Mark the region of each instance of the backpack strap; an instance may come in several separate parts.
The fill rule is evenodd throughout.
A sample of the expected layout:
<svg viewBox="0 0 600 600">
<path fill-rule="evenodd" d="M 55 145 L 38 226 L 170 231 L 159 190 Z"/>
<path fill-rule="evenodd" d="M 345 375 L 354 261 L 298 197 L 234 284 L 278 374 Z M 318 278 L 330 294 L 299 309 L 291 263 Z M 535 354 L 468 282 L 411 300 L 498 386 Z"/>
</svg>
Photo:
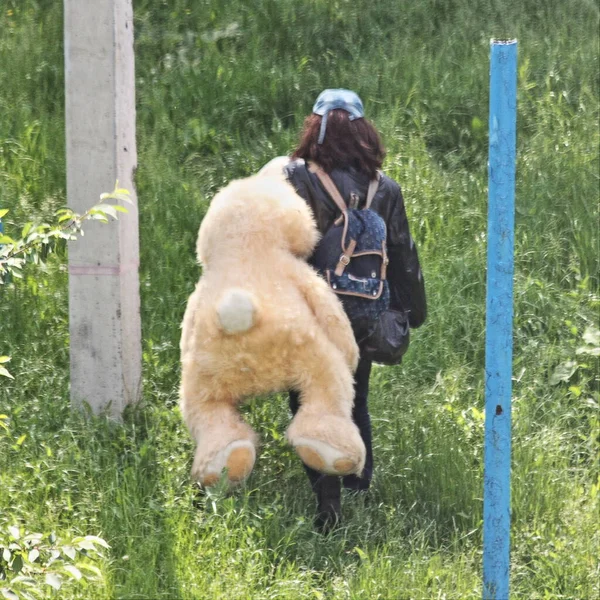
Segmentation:
<svg viewBox="0 0 600 600">
<path fill-rule="evenodd" d="M 311 161 L 308 164 L 309 171 L 317 175 L 325 189 L 334 201 L 342 213 L 346 213 L 348 208 L 342 196 L 329 175 L 317 164 Z"/>
<path fill-rule="evenodd" d="M 311 161 L 308 164 L 309 171 L 317 175 L 325 189 L 334 201 L 342 213 L 341 217 L 344 222 L 344 230 L 342 238 L 342 248 L 343 252 L 340 257 L 335 269 L 335 274 L 340 277 L 348 264 L 349 264 L 356 245 L 356 240 L 352 239 L 349 241 L 348 246 L 344 248 L 348 223 L 346 218 L 348 208 L 342 196 L 329 175 L 317 164 Z"/>
<path fill-rule="evenodd" d="M 365 209 L 369 209 L 378 189 L 380 176 L 379 172 L 377 172 L 376 177 L 370 181 L 367 196 Z"/>
<path fill-rule="evenodd" d="M 387 277 L 387 267 L 389 263 L 389 257 L 387 253 L 387 246 L 385 242 L 384 242 L 382 246 L 382 264 L 380 273 L 382 281 L 383 279 L 384 281 Z"/>
<path fill-rule="evenodd" d="M 334 201 L 343 214 L 348 208 L 344 200 L 332 179 L 319 165 L 312 161 L 308 161 L 308 167 L 309 171 L 317 175 L 325 189 Z M 379 172 L 377 172 L 376 177 L 370 181 L 368 189 L 365 208 L 369 209 L 378 189 L 380 176 Z"/>
<path fill-rule="evenodd" d="M 345 250 L 341 255 L 335 269 L 335 273 L 338 277 L 342 275 L 346 266 L 349 264 L 357 243 L 355 239 L 351 239 L 348 246 Z"/>
</svg>

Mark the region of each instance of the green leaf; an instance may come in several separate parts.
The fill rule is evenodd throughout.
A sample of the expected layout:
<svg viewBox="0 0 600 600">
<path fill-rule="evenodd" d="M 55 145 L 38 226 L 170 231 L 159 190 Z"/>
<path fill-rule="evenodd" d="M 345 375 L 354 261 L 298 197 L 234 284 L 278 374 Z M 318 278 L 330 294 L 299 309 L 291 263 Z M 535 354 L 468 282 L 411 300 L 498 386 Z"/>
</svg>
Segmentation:
<svg viewBox="0 0 600 600">
<path fill-rule="evenodd" d="M 113 191 L 109 193 L 104 193 L 99 196 L 101 200 L 111 199 L 122 200 L 129 203 L 133 203 L 131 199 L 129 190 L 123 188 L 119 188 L 119 182 L 120 181 L 116 180 L 115 187 Z"/>
<path fill-rule="evenodd" d="M 18 573 L 20 572 L 23 566 L 23 560 L 20 554 L 16 554 L 13 558 L 13 562 L 12 563 L 11 568 L 13 572 Z"/>
<path fill-rule="evenodd" d="M 29 562 L 33 562 L 32 563 L 36 561 L 40 554 L 38 550 L 35 548 L 29 552 L 28 557 Z"/>
<path fill-rule="evenodd" d="M 587 327 L 583 334 L 583 340 L 589 345 L 600 347 L 600 330 L 592 326 Z"/>
<path fill-rule="evenodd" d="M 20 531 L 18 527 L 14 526 L 10 526 L 9 525 L 8 530 L 10 534 L 15 540 L 19 540 L 20 538 Z"/>
<path fill-rule="evenodd" d="M 87 535 L 84 539 L 91 542 L 95 543 L 107 549 L 111 548 L 110 547 L 108 543 L 103 539 L 97 536 Z"/>
<path fill-rule="evenodd" d="M 0 367 L 0 376 L 3 376 L 11 379 L 15 379 L 14 378 L 6 368 L 2 367 Z"/>
<path fill-rule="evenodd" d="M 361 548 L 357 547 L 355 547 L 354 550 L 362 561 L 368 561 L 368 556 Z"/>
<path fill-rule="evenodd" d="M 97 577 L 101 578 L 102 576 L 100 569 L 99 569 L 93 565 L 86 563 L 77 563 L 78 568 L 82 570 L 87 571 L 94 573 Z"/>
<path fill-rule="evenodd" d="M 102 213 L 110 216 L 116 219 L 117 217 L 117 212 L 114 207 L 114 205 L 108 204 L 99 204 L 94 206 L 92 210 L 94 214 L 98 213 Z"/>
<path fill-rule="evenodd" d="M 11 358 L 8 356 L 0 356 L 0 364 L 4 364 L 5 363 L 10 362 Z"/>
<path fill-rule="evenodd" d="M 582 346 L 578 348 L 577 347 L 576 354 L 578 355 L 585 354 L 593 356 L 600 356 L 600 346 L 595 346 L 589 345 L 587 346 Z"/>
<path fill-rule="evenodd" d="M 5 562 L 8 563 L 10 562 L 11 558 L 12 555 L 10 550 L 7 548 L 3 548 L 2 557 Z"/>
<path fill-rule="evenodd" d="M 584 332 L 582 337 L 586 345 L 577 348 L 576 353 L 577 355 L 584 354 L 595 356 L 600 356 L 600 330 L 592 326 L 588 326 Z"/>
<path fill-rule="evenodd" d="M 0 218 L 4 217 L 9 211 L 9 209 L 0 209 Z"/>
<path fill-rule="evenodd" d="M 22 230 L 21 235 L 22 238 L 26 238 L 33 225 L 33 223 L 31 222 L 27 222 L 29 223 L 26 223 Z"/>
<path fill-rule="evenodd" d="M 134 204 L 127 190 L 119 190 L 111 193 L 103 194 L 100 197 L 102 201 L 109 200 L 115 200 L 125 202 L 129 204 Z"/>
<path fill-rule="evenodd" d="M 579 366 L 576 361 L 567 361 L 558 365 L 549 380 L 549 385 L 557 385 L 562 382 L 568 382 L 573 375 L 577 370 Z"/>
<path fill-rule="evenodd" d="M 82 577 L 82 574 L 80 570 L 76 567 L 72 565 L 66 565 L 63 569 L 75 578 L 78 582 Z"/>
<path fill-rule="evenodd" d="M 23 537 L 23 541 L 27 542 L 31 542 L 34 545 L 40 544 L 43 538 L 43 534 L 41 533 L 31 533 Z"/>
<path fill-rule="evenodd" d="M 481 119 L 475 116 L 472 120 L 471 126 L 473 131 L 480 131 L 482 130 L 484 125 Z"/>
<path fill-rule="evenodd" d="M 36 584 L 36 580 L 32 577 L 25 576 L 21 575 L 17 576 L 12 579 L 12 583 L 15 584 L 17 583 L 22 584 L 29 586 L 35 586 Z"/>
<path fill-rule="evenodd" d="M 18 439 L 16 443 L 17 446 L 21 446 L 24 442 L 27 437 L 27 434 L 22 434 Z M 17 537 L 16 539 L 18 539 Z"/>
<path fill-rule="evenodd" d="M 56 590 L 60 589 L 62 584 L 60 579 L 58 575 L 51 573 L 47 573 L 46 575 L 45 582 Z"/>
<path fill-rule="evenodd" d="M 96 548 L 93 542 L 85 540 L 84 540 L 77 542 L 76 546 L 80 549 L 95 551 L 96 551 Z"/>
<path fill-rule="evenodd" d="M 2 234 L 1 236 L 0 234 L 0 244 L 7 244 L 14 245 L 16 242 L 10 237 L 6 235 Z"/>
<path fill-rule="evenodd" d="M 71 546 L 64 546 L 62 550 L 63 550 L 63 554 L 64 554 L 72 560 L 74 560 L 76 556 L 76 549 Z"/>
<path fill-rule="evenodd" d="M 93 220 L 99 220 L 103 222 L 108 223 L 108 219 L 106 217 L 104 213 L 100 212 L 91 211 L 90 214 L 90 219 Z"/>
<path fill-rule="evenodd" d="M 14 592 L 8 588 L 2 588 L 0 591 L 5 599 L 10 600 L 19 600 L 19 596 Z"/>
</svg>

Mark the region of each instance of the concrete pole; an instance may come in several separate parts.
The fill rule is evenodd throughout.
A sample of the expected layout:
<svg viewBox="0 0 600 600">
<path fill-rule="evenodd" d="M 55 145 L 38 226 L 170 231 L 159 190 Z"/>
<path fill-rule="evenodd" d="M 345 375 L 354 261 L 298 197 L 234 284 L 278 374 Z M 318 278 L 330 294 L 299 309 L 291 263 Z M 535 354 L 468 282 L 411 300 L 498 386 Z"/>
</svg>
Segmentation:
<svg viewBox="0 0 600 600">
<path fill-rule="evenodd" d="M 139 260 L 138 210 L 133 178 L 137 163 L 135 132 L 135 92 L 133 38 L 133 14 L 131 0 L 65 0 L 66 149 L 67 157 L 67 193 L 69 206 L 80 214 L 99 201 L 99 194 L 113 190 L 116 181 L 130 191 L 134 206 L 127 205 L 128 214 L 121 214 L 119 220 L 108 224 L 94 222 L 84 225 L 85 237 L 69 245 L 69 296 L 71 383 L 71 401 L 76 408 L 87 402 L 96 414 L 104 412 L 118 420 L 125 405 L 138 399 L 141 383 L 141 334 L 138 268 Z"/>
</svg>

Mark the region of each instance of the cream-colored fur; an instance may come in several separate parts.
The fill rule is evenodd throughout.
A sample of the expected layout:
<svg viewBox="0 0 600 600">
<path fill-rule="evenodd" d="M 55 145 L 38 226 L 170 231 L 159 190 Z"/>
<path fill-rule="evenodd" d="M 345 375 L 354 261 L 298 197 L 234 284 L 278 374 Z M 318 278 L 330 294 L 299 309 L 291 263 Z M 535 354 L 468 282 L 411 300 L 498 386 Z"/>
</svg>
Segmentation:
<svg viewBox="0 0 600 600">
<path fill-rule="evenodd" d="M 284 169 L 286 165 L 290 162 L 290 158 L 287 156 L 279 156 L 274 158 L 263 166 L 258 173 L 259 175 L 263 176 L 278 177 L 284 179 Z"/>
<path fill-rule="evenodd" d="M 225 468 L 231 482 L 243 480 L 251 471 L 255 458 L 256 435 L 240 416 L 237 407 L 246 397 L 295 388 L 301 394 L 301 407 L 287 431 L 287 438 L 307 464 L 321 471 L 336 474 L 360 473 L 364 465 L 365 449 L 357 428 L 351 418 L 354 391 L 352 374 L 357 365 L 358 351 L 349 322 L 337 297 L 305 261 L 317 242 L 318 234 L 310 209 L 283 177 L 275 173 L 264 173 L 244 180 L 234 181 L 215 196 L 200 228 L 197 246 L 198 257 L 203 267 L 203 274 L 188 302 L 184 318 L 181 342 L 182 370 L 181 407 L 184 419 L 197 445 L 192 471 L 192 477 L 207 486 L 215 483 Z"/>
</svg>

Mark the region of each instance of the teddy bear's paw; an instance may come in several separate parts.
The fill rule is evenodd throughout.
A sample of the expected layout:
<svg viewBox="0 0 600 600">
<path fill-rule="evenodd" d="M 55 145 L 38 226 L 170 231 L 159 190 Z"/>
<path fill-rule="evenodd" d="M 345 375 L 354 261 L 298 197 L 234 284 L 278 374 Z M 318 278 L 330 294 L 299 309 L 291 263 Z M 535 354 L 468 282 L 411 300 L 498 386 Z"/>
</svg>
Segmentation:
<svg viewBox="0 0 600 600">
<path fill-rule="evenodd" d="M 227 478 L 230 484 L 238 484 L 248 477 L 251 472 L 254 465 L 256 454 L 254 445 L 249 440 L 237 440 L 227 445 L 226 447 L 216 454 L 214 458 L 208 462 L 203 469 L 192 469 L 192 477 L 198 481 L 202 486 L 207 487 L 214 485 L 219 481 L 224 470 L 227 469 Z"/>
<path fill-rule="evenodd" d="M 352 457 L 340 450 L 321 440 L 305 437 L 298 437 L 294 442 L 294 448 L 301 459 L 307 466 L 322 473 L 342 476 L 357 473 L 361 470 L 361 461 Z"/>
</svg>

